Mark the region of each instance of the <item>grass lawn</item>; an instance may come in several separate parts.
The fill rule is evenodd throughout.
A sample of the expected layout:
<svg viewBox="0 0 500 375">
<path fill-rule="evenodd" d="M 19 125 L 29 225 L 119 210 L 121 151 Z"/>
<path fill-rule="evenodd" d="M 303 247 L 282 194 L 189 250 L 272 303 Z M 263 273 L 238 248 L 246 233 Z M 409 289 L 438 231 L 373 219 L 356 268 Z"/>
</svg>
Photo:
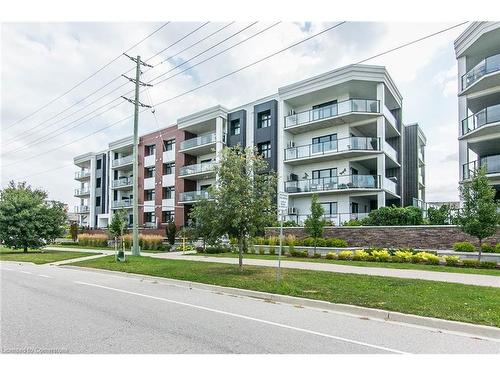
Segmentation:
<svg viewBox="0 0 500 375">
<path fill-rule="evenodd" d="M 78 258 L 93 255 L 88 253 L 72 252 L 57 251 L 45 250 L 30 250 L 26 253 L 23 252 L 23 250 L 15 250 L 3 247 L 0 247 L 0 261 L 8 261 L 31 262 L 37 264 L 41 264 L 54 262 L 64 260 Z"/>
<path fill-rule="evenodd" d="M 74 249 L 99 250 L 114 250 L 114 247 L 104 247 L 86 246 L 82 246 L 75 243 L 75 245 L 61 244 L 52 244 L 47 247 L 50 247 L 68 249 Z"/>
<path fill-rule="evenodd" d="M 180 260 L 158 259 L 147 257 L 127 257 L 127 262 L 117 264 L 112 256 L 96 259 L 84 261 L 73 264 L 78 266 L 104 269 L 171 278 L 224 286 L 261 291 L 340 303 L 377 308 L 445 319 L 500 327 L 500 288 L 464 285 L 451 283 L 372 276 L 333 273 L 328 272 L 288 269 L 282 269 L 284 281 L 276 283 L 276 269 L 268 267 L 246 266 L 241 273 L 236 265 Z"/>
<path fill-rule="evenodd" d="M 330 260 L 323 258 L 303 258 L 287 256 L 282 256 L 281 260 L 291 261 L 314 262 L 367 267 L 373 267 L 399 269 L 409 269 L 433 271 L 459 273 L 478 274 L 500 276 L 500 269 L 484 269 L 468 268 L 454 267 L 435 265 L 416 264 L 412 263 L 391 263 L 379 262 L 357 261 Z M 211 257 L 215 257 L 238 258 L 238 253 L 230 253 L 210 254 L 185 254 L 187 255 L 191 255 Z M 277 260 L 277 255 L 272 255 L 244 254 L 244 258 L 254 259 Z"/>
</svg>

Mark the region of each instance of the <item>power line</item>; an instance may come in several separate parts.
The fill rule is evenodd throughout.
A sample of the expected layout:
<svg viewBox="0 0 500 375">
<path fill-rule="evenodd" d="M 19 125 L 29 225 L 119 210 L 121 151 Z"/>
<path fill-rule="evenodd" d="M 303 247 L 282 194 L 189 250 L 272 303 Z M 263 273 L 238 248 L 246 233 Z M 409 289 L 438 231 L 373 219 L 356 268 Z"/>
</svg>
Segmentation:
<svg viewBox="0 0 500 375">
<path fill-rule="evenodd" d="M 95 90 L 83 98 L 69 106 L 64 109 L 51 117 L 45 120 L 33 127 L 29 128 L 7 140 L 9 142 L 23 135 L 36 129 L 45 124 L 49 121 L 57 117 L 61 114 L 65 112 L 111 84 L 122 77 L 119 75 L 99 88 Z M 149 61 L 160 54 L 196 32 L 207 25 L 210 22 L 205 22 L 205 23 L 191 31 L 165 48 L 159 51 L 152 56 L 144 61 Z M 99 100 L 108 95 L 114 92 L 127 85 L 127 83 L 124 83 L 111 91 L 88 104 L 78 110 L 63 118 L 58 120 L 54 123 L 47 126 L 50 127 L 67 118 L 87 108 Z M 225 28 L 224 26 L 215 32 L 209 35 L 210 36 Z M 200 41 L 191 45 L 191 47 L 208 38 L 206 37 Z M 126 74 L 134 70 L 132 68 L 122 74 Z M 123 94 L 125 95 L 129 94 L 131 91 Z"/>
<path fill-rule="evenodd" d="M 51 100 L 47 103 L 35 110 L 35 111 L 7 126 L 4 130 L 8 130 L 15 125 L 31 117 L 35 114 L 39 112 L 53 103 L 66 95 L 96 75 L 110 65 L 119 59 L 123 55 L 120 54 L 104 65 L 95 72 L 83 80 L 79 82 L 69 89 L 63 93 Z M 125 52 L 127 52 L 134 48 L 143 42 L 166 26 L 170 23 L 170 21 L 163 24 L 152 32 L 136 43 L 127 49 Z"/>
<path fill-rule="evenodd" d="M 255 65 L 264 60 L 274 56 L 286 50 L 294 47 L 313 38 L 345 23 L 345 21 L 337 24 L 311 36 L 293 44 L 283 49 L 236 70 L 226 74 L 218 78 L 189 90 L 155 104 L 156 107 L 160 105 L 198 90 L 209 85 L 225 78 L 251 66 Z M 381 56 L 387 54 L 429 38 L 438 35 L 466 24 L 468 22 L 463 22 L 450 27 L 414 40 L 372 56 L 355 63 L 356 64 L 368 61 Z M 90 134 L 80 138 L 67 144 L 37 155 L 38 156 L 57 150 L 68 145 L 89 137 L 100 132 L 110 128 L 121 122 L 133 117 L 128 115 L 128 117 L 120 120 Z M 147 110 L 146 109 L 140 112 L 141 113 Z"/>
<path fill-rule="evenodd" d="M 104 111 L 74 126 L 68 128 L 67 127 L 84 118 L 92 114 L 96 111 L 120 99 L 123 96 L 119 96 L 84 115 L 75 120 L 71 121 L 65 125 L 43 135 L 41 139 L 39 139 L 33 143 L 27 144 L 19 148 L 4 152 L 3 155 L 7 154 L 11 152 L 16 152 L 31 148 L 34 144 L 38 144 L 54 138 L 84 124 L 93 119 L 117 107 L 120 103 L 107 109 Z M 277 26 L 280 22 L 278 22 L 250 36 L 231 46 L 208 58 L 180 72 L 181 73 L 193 68 L 229 50 L 266 31 L 273 27 Z M 175 66 L 168 71 L 171 71 L 181 66 L 204 53 L 226 41 L 252 26 L 258 22 L 254 22 L 253 24 L 249 25 L 225 38 L 225 39 L 215 44 L 193 57 Z M 73 115 L 82 109 L 80 109 L 52 124 L 53 125 Z M 93 103 L 106 96 L 107 94 L 93 101 Z M 163 82 L 174 77 L 168 77 L 160 82 Z M 124 95 L 130 94 L 133 90 L 129 90 Z M 126 83 L 116 88 L 118 89 L 126 85 Z M 222 27 L 219 31 L 226 27 Z M 199 42 L 191 45 L 191 47 Z M 116 91 L 116 89 L 110 92 Z M 154 81 L 152 80 L 147 83 Z M 172 55 L 169 59 L 173 57 Z M 55 132 L 56 134 L 52 136 Z M 67 128 L 66 130 L 62 129 Z"/>
</svg>

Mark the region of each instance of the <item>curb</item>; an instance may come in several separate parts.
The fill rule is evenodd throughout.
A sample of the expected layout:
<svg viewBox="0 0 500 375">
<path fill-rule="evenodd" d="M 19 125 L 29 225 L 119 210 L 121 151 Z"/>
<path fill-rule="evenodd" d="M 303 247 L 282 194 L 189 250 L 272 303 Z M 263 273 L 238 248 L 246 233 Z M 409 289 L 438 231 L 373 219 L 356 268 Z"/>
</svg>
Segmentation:
<svg viewBox="0 0 500 375">
<path fill-rule="evenodd" d="M 268 301 L 325 310 L 352 315 L 362 318 L 370 318 L 379 320 L 413 325 L 470 336 L 477 338 L 483 338 L 492 339 L 500 341 L 500 328 L 493 327 L 429 317 L 420 316 L 409 314 L 385 310 L 330 302 L 299 297 L 289 296 L 245 289 L 206 284 L 195 282 L 131 273 L 86 267 L 82 267 L 67 265 L 63 265 L 60 267 L 82 270 L 89 270 L 106 274 L 118 274 L 124 277 L 127 277 L 165 281 L 188 287 L 214 292 L 236 295 L 246 297 Z"/>
</svg>

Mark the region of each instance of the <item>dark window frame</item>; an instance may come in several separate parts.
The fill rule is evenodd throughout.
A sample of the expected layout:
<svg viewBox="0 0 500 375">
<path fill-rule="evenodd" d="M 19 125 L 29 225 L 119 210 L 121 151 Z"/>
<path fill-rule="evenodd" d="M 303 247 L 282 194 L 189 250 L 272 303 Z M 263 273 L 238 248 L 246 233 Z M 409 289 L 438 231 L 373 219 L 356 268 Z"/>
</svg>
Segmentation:
<svg viewBox="0 0 500 375">
<path fill-rule="evenodd" d="M 268 110 L 258 113 L 258 117 L 257 128 L 260 129 L 269 127 L 272 125 L 271 122 L 271 110 Z"/>
</svg>

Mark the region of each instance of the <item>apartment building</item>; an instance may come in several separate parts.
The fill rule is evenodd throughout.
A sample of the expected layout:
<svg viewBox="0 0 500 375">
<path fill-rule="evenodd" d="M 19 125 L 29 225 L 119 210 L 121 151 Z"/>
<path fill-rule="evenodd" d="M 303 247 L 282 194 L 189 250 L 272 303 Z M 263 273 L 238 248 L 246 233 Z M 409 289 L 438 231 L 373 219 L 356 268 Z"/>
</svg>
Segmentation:
<svg viewBox="0 0 500 375">
<path fill-rule="evenodd" d="M 417 123 L 413 124 L 404 125 L 404 173 L 406 177 L 404 180 L 403 197 L 403 206 L 418 206 L 420 202 L 425 202 L 425 148 L 427 140 L 422 130 Z M 413 173 L 416 169 L 417 173 Z"/>
<path fill-rule="evenodd" d="M 497 191 L 496 198 L 500 200 L 500 22 L 473 22 L 455 41 L 455 50 L 458 66 L 458 70 L 459 150 L 460 183 L 469 178 L 474 170 L 481 166 L 485 166 L 488 178 L 491 184 Z"/>
<path fill-rule="evenodd" d="M 409 200 L 425 196 L 423 158 L 425 137 L 418 125 L 405 127 L 402 122 L 402 96 L 385 68 L 380 66 L 351 65 L 277 89 L 276 94 L 230 109 L 219 105 L 179 118 L 174 125 L 140 137 L 139 146 L 139 202 L 141 227 L 161 228 L 172 217 L 179 227 L 189 222 L 189 212 L 199 199 L 208 197 L 208 188 L 216 182 L 214 167 L 223 148 L 237 145 L 255 147 L 278 177 L 278 192 L 286 192 L 289 196 L 289 207 L 286 219 L 301 224 L 310 212 L 311 196 L 316 193 L 325 210 L 325 217 L 336 225 L 366 216 L 373 209 L 394 204 L 399 206 L 404 204 L 406 178 L 422 183 L 406 193 Z M 110 212 L 118 208 L 130 209 L 129 222 L 131 222 L 132 184 L 132 139 L 127 138 L 109 144 L 110 170 Z M 420 163 L 409 162 L 404 153 L 406 134 L 412 134 L 408 129 L 416 129 L 413 148 Z"/>
</svg>

